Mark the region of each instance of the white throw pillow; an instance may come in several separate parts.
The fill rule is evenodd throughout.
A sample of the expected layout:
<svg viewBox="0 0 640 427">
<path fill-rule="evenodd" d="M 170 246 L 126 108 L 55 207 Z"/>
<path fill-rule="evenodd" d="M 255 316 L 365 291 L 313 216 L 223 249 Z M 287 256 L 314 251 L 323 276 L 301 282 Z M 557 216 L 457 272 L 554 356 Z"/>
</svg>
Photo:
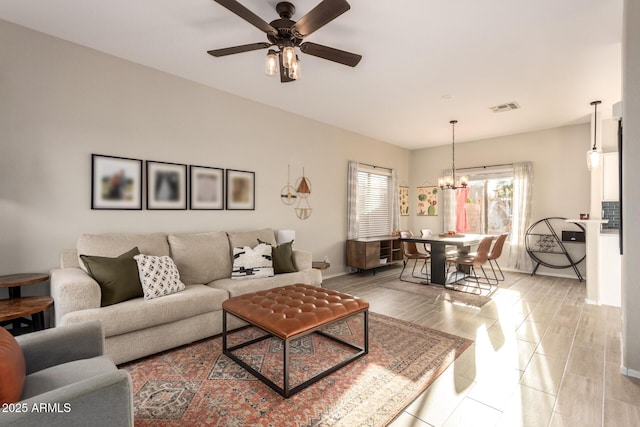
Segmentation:
<svg viewBox="0 0 640 427">
<path fill-rule="evenodd" d="M 181 291 L 185 289 L 185 285 L 181 282 L 178 270 L 173 260 L 168 256 L 153 256 L 141 254 L 133 257 L 137 263 L 140 280 L 142 287 L 145 300 L 149 300 Z"/>
<path fill-rule="evenodd" d="M 232 279 L 245 279 L 269 277 L 273 276 L 274 272 L 272 258 L 272 247 L 268 244 L 262 243 L 253 248 L 247 246 L 233 248 L 233 260 Z"/>
</svg>

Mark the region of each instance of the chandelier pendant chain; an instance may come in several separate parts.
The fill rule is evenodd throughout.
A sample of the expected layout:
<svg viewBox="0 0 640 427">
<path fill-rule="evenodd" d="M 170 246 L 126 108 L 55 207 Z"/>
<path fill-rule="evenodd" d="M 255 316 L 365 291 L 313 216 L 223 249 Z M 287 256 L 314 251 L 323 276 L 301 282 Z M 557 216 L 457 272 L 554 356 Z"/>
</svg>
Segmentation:
<svg viewBox="0 0 640 427">
<path fill-rule="evenodd" d="M 452 178 L 454 186 L 456 185 L 456 178 L 455 157 L 455 125 L 457 122 L 457 120 L 453 120 L 449 122 L 452 124 Z"/>
</svg>

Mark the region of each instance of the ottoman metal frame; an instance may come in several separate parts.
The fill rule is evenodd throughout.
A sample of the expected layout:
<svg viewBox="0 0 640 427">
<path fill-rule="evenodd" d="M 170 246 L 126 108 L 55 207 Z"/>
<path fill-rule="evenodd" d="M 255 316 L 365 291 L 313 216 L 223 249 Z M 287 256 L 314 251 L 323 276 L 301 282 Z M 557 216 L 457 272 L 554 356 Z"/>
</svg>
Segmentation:
<svg viewBox="0 0 640 427">
<path fill-rule="evenodd" d="M 369 340 L 368 333 L 368 308 L 319 324 L 310 329 L 285 339 L 278 336 L 276 331 L 272 331 L 223 308 L 223 330 L 222 337 L 224 354 L 239 365 L 248 371 L 265 384 L 285 398 L 287 398 L 345 366 L 360 357 L 368 353 Z M 334 341 L 345 345 L 357 351 L 346 359 L 294 387 L 290 387 L 289 376 L 289 362 L 291 341 L 315 333 L 321 335 Z M 280 339 L 283 343 L 283 387 L 281 387 L 234 354 L 234 351 L 273 337 Z M 338 321 L 347 319 L 360 313 L 364 316 L 363 325 L 364 343 L 362 347 L 346 341 L 320 330 L 324 327 Z M 227 328 L 227 314 L 248 322 L 251 326 L 259 328 L 267 334 L 227 348 L 227 338 L 229 334 Z"/>
</svg>

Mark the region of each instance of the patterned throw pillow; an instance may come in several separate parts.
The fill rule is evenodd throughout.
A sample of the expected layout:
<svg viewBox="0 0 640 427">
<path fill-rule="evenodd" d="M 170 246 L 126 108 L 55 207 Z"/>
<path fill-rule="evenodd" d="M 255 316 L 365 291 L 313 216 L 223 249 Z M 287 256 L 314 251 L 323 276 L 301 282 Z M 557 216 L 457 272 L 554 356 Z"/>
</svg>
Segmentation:
<svg viewBox="0 0 640 427">
<path fill-rule="evenodd" d="M 245 279 L 269 277 L 273 276 L 274 272 L 272 258 L 272 247 L 268 244 L 259 244 L 253 249 L 249 246 L 233 248 L 233 260 L 232 279 Z"/>
<path fill-rule="evenodd" d="M 167 256 L 153 256 L 141 254 L 133 257 L 137 263 L 141 285 L 143 290 L 145 300 L 149 300 L 181 291 L 185 289 L 185 285 L 181 282 L 178 270 L 173 260 Z"/>
</svg>

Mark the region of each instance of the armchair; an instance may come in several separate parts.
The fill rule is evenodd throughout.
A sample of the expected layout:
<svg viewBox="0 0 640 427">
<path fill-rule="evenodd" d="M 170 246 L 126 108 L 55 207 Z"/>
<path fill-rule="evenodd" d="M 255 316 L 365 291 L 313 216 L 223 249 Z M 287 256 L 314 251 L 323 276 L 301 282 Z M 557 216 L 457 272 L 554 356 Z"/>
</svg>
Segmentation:
<svg viewBox="0 0 640 427">
<path fill-rule="evenodd" d="M 8 425 L 15 426 L 133 426 L 133 395 L 131 378 L 126 371 L 118 369 L 110 359 L 103 355 L 104 336 L 99 320 L 49 329 L 15 337 L 24 355 L 26 375 L 20 401 L 6 407 L 15 410 L 0 412 L 0 426 Z"/>
</svg>

